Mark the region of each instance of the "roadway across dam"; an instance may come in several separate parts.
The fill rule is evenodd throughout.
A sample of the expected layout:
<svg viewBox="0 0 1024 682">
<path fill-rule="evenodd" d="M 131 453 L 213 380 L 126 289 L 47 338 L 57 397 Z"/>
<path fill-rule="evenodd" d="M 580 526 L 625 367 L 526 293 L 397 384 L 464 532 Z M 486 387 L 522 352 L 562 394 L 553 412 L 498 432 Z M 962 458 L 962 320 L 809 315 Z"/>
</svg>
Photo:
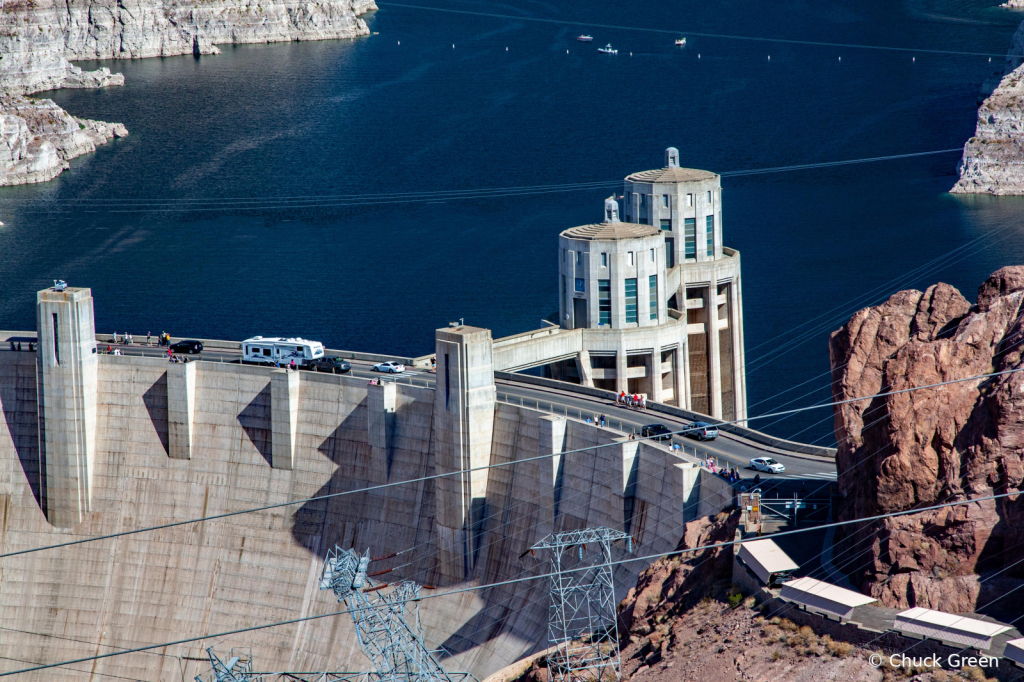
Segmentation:
<svg viewBox="0 0 1024 682">
<path fill-rule="evenodd" d="M 122 347 L 122 355 L 97 354 L 89 290 L 40 291 L 37 331 L 0 333 L 0 500 L 2 553 L 444 473 L 452 476 L 0 560 L 1 671 L 331 611 L 337 605 L 316 588 L 323 557 L 335 544 L 392 556 L 379 565 L 395 576 L 438 587 L 492 583 L 544 573 L 544 563 L 523 552 L 550 532 L 602 525 L 632 534 L 644 553 L 670 551 L 678 541 L 686 520 L 733 505 L 733 488 L 698 464 L 706 451 L 739 466 L 766 451 L 730 436 L 704 444 L 685 440 L 686 451 L 625 437 L 632 429 L 654 421 L 681 427 L 686 422 L 666 413 L 637 413 L 567 385 L 543 385 L 494 377 L 489 330 L 468 327 L 439 329 L 436 338 L 436 373 L 420 369 L 370 385 L 372 356 L 358 353 L 350 375 L 300 372 L 237 364 L 229 342 L 210 344 L 203 361 L 173 365 L 154 347 Z M 450 666 L 484 676 L 546 645 L 547 583 L 538 580 L 432 599 L 421 608 L 425 638 L 430 647 L 442 647 Z M 332 618 L 254 632 L 232 641 L 209 641 L 111 658 L 61 674 L 68 680 L 95 674 L 153 680 L 182 680 L 204 671 L 204 647 L 249 646 L 263 669 L 290 670 L 364 669 L 351 620 Z M 835 473 L 831 461 L 774 454 L 790 475 L 826 486 Z M 618 565 L 616 585 L 625 594 L 643 564 Z M 7 338 L 37 338 L 35 352 L 6 350 Z M 609 416 L 606 428 L 585 421 L 595 413 Z M 23 677 L 54 680 L 54 670 Z M 497 462 L 508 466 L 467 472 Z"/>
</svg>

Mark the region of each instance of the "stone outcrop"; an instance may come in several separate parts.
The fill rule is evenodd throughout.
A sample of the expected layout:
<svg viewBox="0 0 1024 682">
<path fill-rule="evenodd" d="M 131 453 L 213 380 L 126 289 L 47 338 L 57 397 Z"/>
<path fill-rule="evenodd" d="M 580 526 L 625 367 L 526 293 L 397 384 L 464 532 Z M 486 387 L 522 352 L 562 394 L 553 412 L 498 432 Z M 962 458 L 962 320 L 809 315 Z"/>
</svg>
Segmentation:
<svg viewBox="0 0 1024 682">
<path fill-rule="evenodd" d="M 834 408 L 840 494 L 839 516 L 843 521 L 1020 490 L 1024 476 L 1024 373 L 1013 373 L 843 404 Z M 924 291 L 901 291 L 881 305 L 861 310 L 829 338 L 834 400 L 839 401 L 1007 370 L 1024 369 L 1024 266 L 999 269 L 981 286 L 974 306 L 950 285 L 937 284 Z M 837 552 L 854 582 L 888 606 L 920 606 L 964 613 L 980 608 L 995 615 L 1003 608 L 1019 608 L 1022 599 L 993 600 L 1024 580 L 1024 546 L 1024 499 L 1010 497 L 940 510 L 911 514 L 844 529 Z"/>
<path fill-rule="evenodd" d="M 17 95 L 0 95 L 0 185 L 12 185 L 48 181 L 68 167 L 68 160 L 94 150 L 114 137 L 123 137 L 129 134 L 122 124 L 75 118 L 49 100 L 39 100 Z"/>
<path fill-rule="evenodd" d="M 123 78 L 105 71 L 85 73 L 70 64 L 70 60 L 139 58 L 188 54 L 215 54 L 217 43 L 260 43 L 348 38 L 368 34 L 368 28 L 358 15 L 377 8 L 372 0 L 317 0 L 303 3 L 295 0 L 186 0 L 167 3 L 148 0 L 72 0 L 64 3 L 53 0 L 8 0 L 3 7 L 5 29 L 0 34 L 0 85 L 9 92 L 32 92 L 62 87 L 86 87 L 121 84 Z"/>
<path fill-rule="evenodd" d="M 1024 53 L 1024 22 L 1014 34 L 1003 70 L 992 75 L 999 83 L 979 107 L 975 135 L 965 144 L 963 157 L 959 165 L 960 178 L 950 192 L 957 193 L 983 193 L 999 195 L 1024 195 L 1024 65 L 1021 58 Z"/>
<path fill-rule="evenodd" d="M 258 43 L 351 38 L 370 33 L 360 14 L 377 8 L 372 0 L 316 0 L 304 3 L 293 0 L 183 0 L 165 3 L 146 0 L 77 0 L 8 0 L 0 5 L 0 168 L 0 185 L 39 182 L 51 179 L 65 169 L 70 158 L 89 151 L 125 130 L 122 125 L 77 119 L 47 100 L 28 107 L 21 101 L 7 96 L 60 88 L 104 87 L 124 84 L 124 77 L 105 68 L 85 72 L 70 60 L 138 58 L 190 54 L 217 54 L 215 43 Z"/>
</svg>

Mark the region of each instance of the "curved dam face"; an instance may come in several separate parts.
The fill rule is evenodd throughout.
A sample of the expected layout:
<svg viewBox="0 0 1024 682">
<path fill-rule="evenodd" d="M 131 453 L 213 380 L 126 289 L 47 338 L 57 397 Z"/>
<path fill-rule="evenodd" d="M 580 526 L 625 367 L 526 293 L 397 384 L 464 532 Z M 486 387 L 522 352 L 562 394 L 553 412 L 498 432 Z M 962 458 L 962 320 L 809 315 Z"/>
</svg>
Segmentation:
<svg viewBox="0 0 1024 682">
<path fill-rule="evenodd" d="M 66 297 L 40 291 L 38 352 L 0 352 L 0 551 L 7 552 L 442 474 L 451 475 L 220 519 L 0 559 L 0 672 L 195 637 L 201 640 L 18 676 L 18 680 L 103 679 L 110 674 L 134 679 L 180 681 L 208 672 L 205 648 L 251 647 L 256 670 L 290 671 L 369 670 L 347 614 L 225 637 L 216 633 L 344 609 L 318 586 L 324 555 L 335 544 L 390 557 L 371 564 L 371 572 L 393 569 L 376 580 L 409 579 L 428 586 L 420 596 L 547 573 L 547 556 L 530 556 L 529 547 L 552 532 L 600 525 L 626 531 L 638 540 L 637 554 L 670 551 L 682 534 L 684 520 L 731 503 L 727 494 L 699 507 L 700 468 L 659 445 L 627 440 L 610 429 L 495 401 L 489 331 L 470 328 L 437 331 L 437 389 L 340 376 L 211 362 L 172 364 L 161 358 L 96 354 L 89 290 L 68 290 Z M 480 678 L 547 645 L 548 580 L 542 578 L 422 600 L 419 607 L 425 641 L 449 670 L 468 670 Z M 617 566 L 617 587 L 624 594 L 647 562 Z M 470 472 L 464 469 L 509 464 Z"/>
</svg>

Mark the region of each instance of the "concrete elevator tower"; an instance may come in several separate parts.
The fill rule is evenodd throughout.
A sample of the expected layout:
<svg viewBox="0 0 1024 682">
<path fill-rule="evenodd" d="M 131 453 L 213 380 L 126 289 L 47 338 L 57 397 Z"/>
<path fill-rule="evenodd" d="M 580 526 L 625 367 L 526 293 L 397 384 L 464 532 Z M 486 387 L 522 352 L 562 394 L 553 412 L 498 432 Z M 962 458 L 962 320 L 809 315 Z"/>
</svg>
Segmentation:
<svg viewBox="0 0 1024 682">
<path fill-rule="evenodd" d="M 583 329 L 583 350 L 576 361 L 581 383 L 611 390 L 647 394 L 653 399 L 725 420 L 746 418 L 745 374 L 739 251 L 723 246 L 720 175 L 706 171 L 680 168 L 678 150 L 669 147 L 664 168 L 631 174 L 625 179 L 622 205 L 625 221 L 619 221 L 619 203 L 613 197 L 605 201 L 604 222 L 567 229 L 560 236 L 560 325 L 568 329 Z"/>
<path fill-rule="evenodd" d="M 95 468 L 98 367 L 91 290 L 86 288 L 69 288 L 65 285 L 37 292 L 37 325 L 39 346 L 37 360 L 40 431 L 40 455 L 45 484 L 46 515 L 50 523 L 58 528 L 70 528 L 79 524 L 90 509 L 92 485 Z"/>
</svg>

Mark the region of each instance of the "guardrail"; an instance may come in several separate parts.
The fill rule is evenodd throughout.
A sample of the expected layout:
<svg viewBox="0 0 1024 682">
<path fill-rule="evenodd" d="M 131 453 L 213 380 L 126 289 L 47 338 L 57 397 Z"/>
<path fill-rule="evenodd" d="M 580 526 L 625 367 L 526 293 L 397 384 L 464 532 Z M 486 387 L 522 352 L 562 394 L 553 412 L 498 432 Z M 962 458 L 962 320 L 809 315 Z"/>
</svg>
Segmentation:
<svg viewBox="0 0 1024 682">
<path fill-rule="evenodd" d="M 717 425 L 720 431 L 755 444 L 790 453 L 819 457 L 834 458 L 836 453 L 834 448 L 805 444 L 778 438 L 762 432 L 735 424 L 724 424 L 719 420 L 709 416 L 656 402 L 648 402 L 648 411 L 662 413 L 689 421 L 701 421 Z M 614 402 L 618 395 L 614 392 L 556 380 L 515 373 L 495 371 L 495 378 L 510 381 L 560 390 L 566 390 Z"/>
</svg>

